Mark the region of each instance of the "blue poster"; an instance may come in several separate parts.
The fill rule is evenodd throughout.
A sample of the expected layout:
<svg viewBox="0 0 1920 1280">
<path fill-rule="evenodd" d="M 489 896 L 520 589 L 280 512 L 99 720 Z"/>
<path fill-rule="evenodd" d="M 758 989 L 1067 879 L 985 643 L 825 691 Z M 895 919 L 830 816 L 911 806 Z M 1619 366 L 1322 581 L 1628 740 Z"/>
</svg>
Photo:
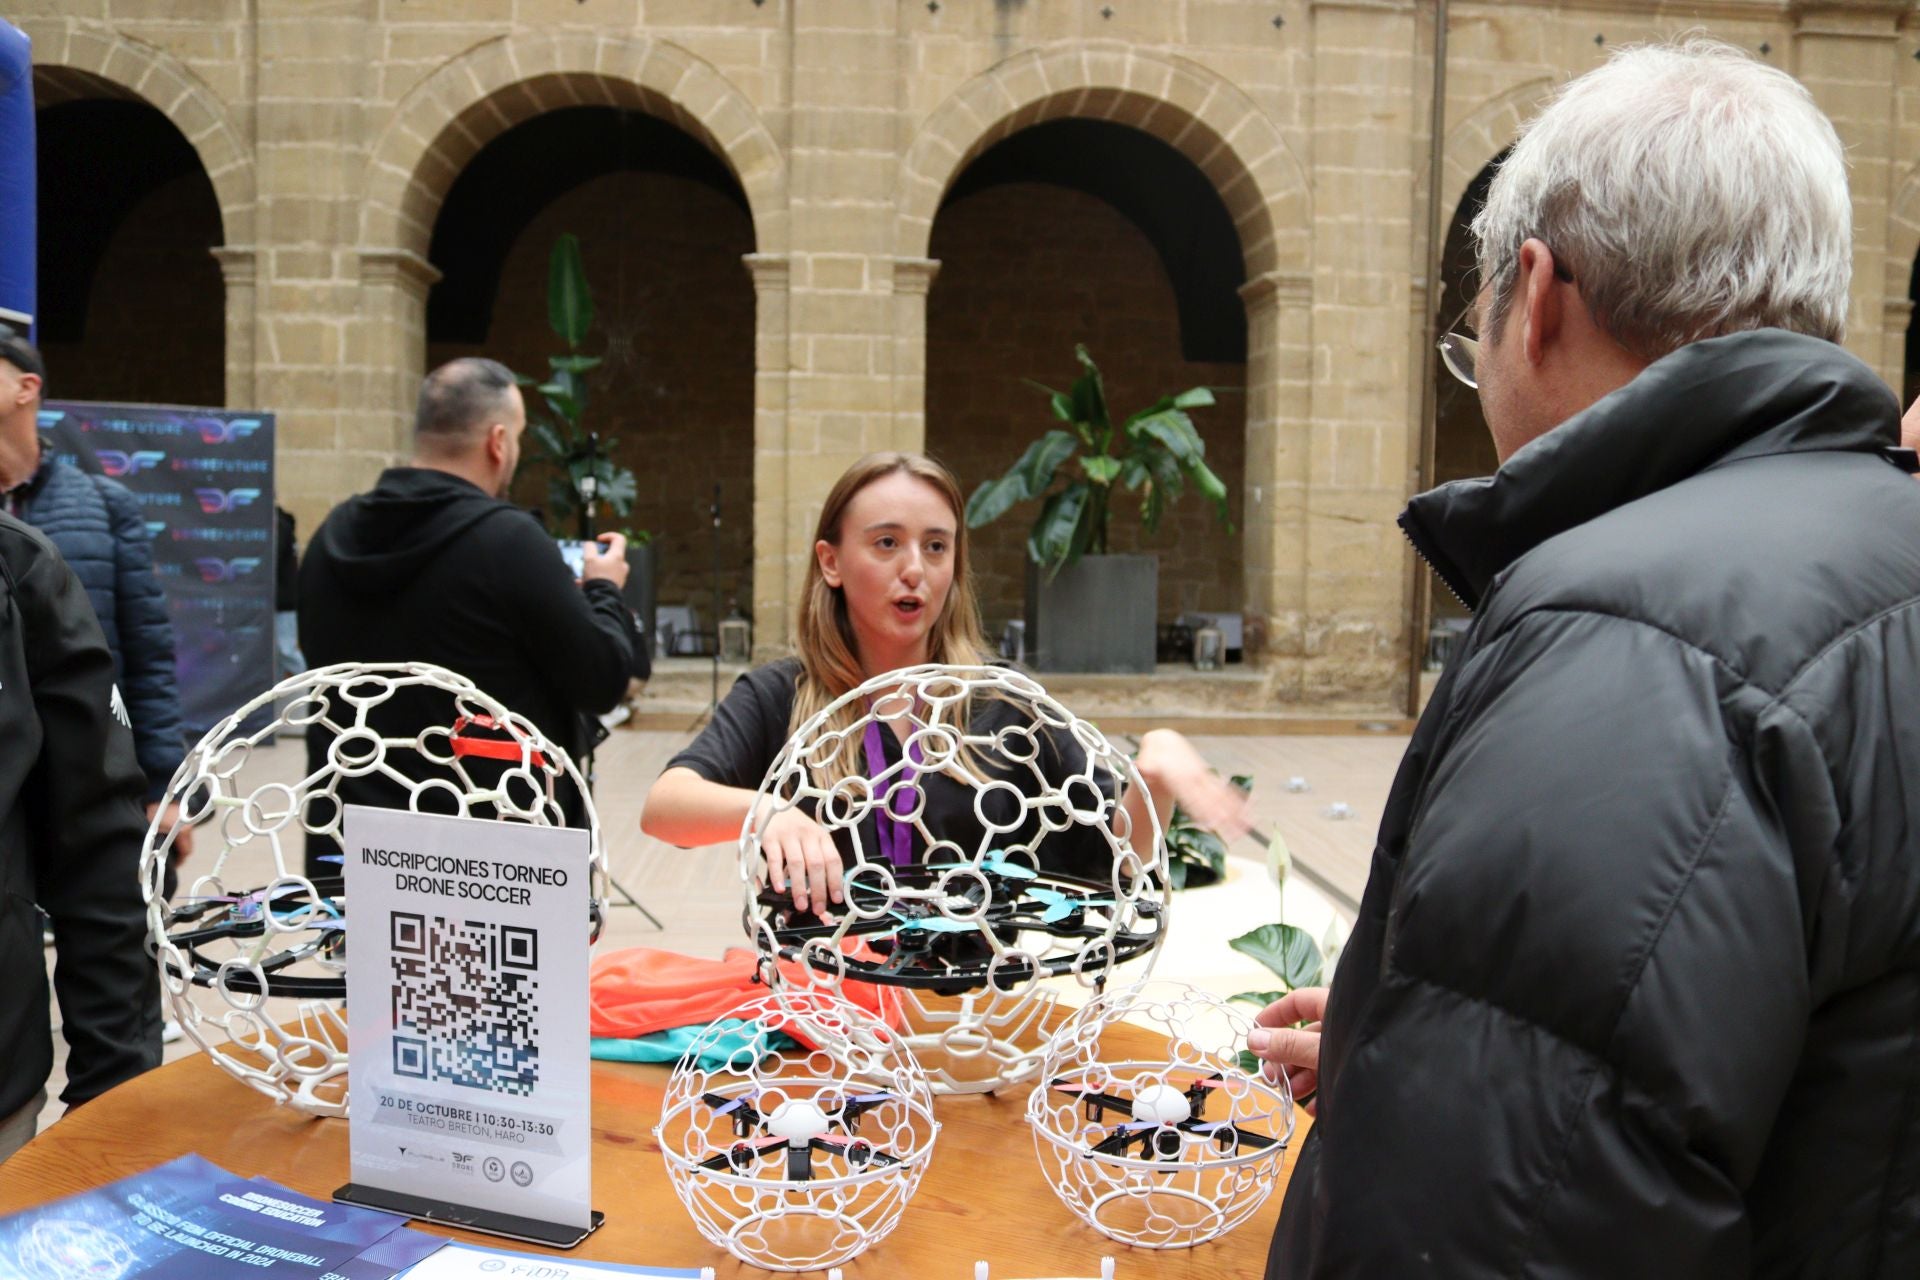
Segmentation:
<svg viewBox="0 0 1920 1280">
<path fill-rule="evenodd" d="M 390 1276 L 444 1242 L 407 1229 L 397 1216 L 315 1200 L 269 1182 L 243 1180 L 192 1154 L 131 1177 L 0 1221 L 0 1280 L 216 1280 L 220 1277 L 361 1277 L 377 1273 L 361 1260 L 377 1246 L 403 1261 L 376 1274 Z M 406 1235 L 397 1244 L 389 1239 L 401 1231 Z"/>
<path fill-rule="evenodd" d="M 40 412 L 40 428 L 54 455 L 86 470 L 112 477 L 127 487 L 143 506 L 156 572 L 168 599 L 175 640 L 178 686 L 186 729 L 192 739 L 274 683 L 274 418 L 268 413 L 160 406 L 47 402 Z"/>
</svg>

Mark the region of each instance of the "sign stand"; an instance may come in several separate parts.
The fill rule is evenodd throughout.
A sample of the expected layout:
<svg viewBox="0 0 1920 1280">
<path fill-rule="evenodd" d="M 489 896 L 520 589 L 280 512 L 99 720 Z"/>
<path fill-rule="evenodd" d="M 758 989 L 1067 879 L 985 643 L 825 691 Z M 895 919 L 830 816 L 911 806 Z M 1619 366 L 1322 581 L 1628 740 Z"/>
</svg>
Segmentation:
<svg viewBox="0 0 1920 1280">
<path fill-rule="evenodd" d="M 347 973 L 351 1180 L 334 1193 L 334 1200 L 551 1247 L 572 1248 L 603 1223 L 605 1215 L 591 1209 L 591 1142 L 587 1010 L 590 841 L 587 831 L 346 805 L 343 820 L 347 909 L 352 929 Z"/>
</svg>

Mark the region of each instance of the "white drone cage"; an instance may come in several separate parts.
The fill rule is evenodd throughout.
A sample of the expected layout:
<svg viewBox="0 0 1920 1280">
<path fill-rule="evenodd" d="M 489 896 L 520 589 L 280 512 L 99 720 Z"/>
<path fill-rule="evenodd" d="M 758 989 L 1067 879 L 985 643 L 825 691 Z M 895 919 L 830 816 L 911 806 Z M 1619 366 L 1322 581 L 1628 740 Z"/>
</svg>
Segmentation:
<svg viewBox="0 0 1920 1280">
<path fill-rule="evenodd" d="M 1254 1024 L 1251 1012 L 1181 983 L 1144 983 L 1106 993 L 1082 1009 L 1055 1037 L 1042 1065 L 1043 1077 L 1029 1097 L 1027 1116 L 1044 1176 L 1065 1204 L 1085 1222 L 1115 1240 L 1141 1248 L 1170 1249 L 1194 1246 L 1229 1232 L 1254 1213 L 1276 1186 L 1296 1121 L 1286 1079 L 1243 1069 L 1239 1055 Z M 1123 1025 L 1154 1031 L 1167 1043 L 1144 1059 L 1126 1045 L 1142 1043 L 1138 1037 L 1114 1032 Z"/>
<path fill-rule="evenodd" d="M 655 1133 L 673 1186 L 705 1239 L 755 1267 L 784 1271 L 821 1270 L 856 1257 L 891 1233 L 924 1174 L 939 1129 L 927 1080 L 902 1038 L 879 1019 L 829 993 L 787 991 L 746 1002 L 696 1036 L 668 1080 Z"/>
<path fill-rule="evenodd" d="M 1129 756 L 1047 694 L 1037 682 L 1010 668 L 927 664 L 877 676 L 835 701 L 796 730 L 763 780 L 741 830 L 739 854 L 747 926 L 762 954 L 766 979 L 841 993 L 849 981 L 899 989 L 907 1042 L 938 1094 L 991 1092 L 1033 1076 L 1064 998 L 1072 1005 L 1103 989 L 1118 964 L 1139 958 L 1144 979 L 1164 937 L 1171 891 L 1162 832 L 1150 804 L 1147 830 L 1136 832 L 1120 797 L 1144 784 Z M 798 808 L 814 819 L 844 851 L 844 904 L 827 917 L 792 910 L 791 899 L 772 890 L 760 836 L 779 813 Z M 977 831 L 969 845 L 928 827 L 926 794 L 914 776 L 938 774 L 971 790 Z M 1097 875 L 1074 876 L 1049 869 L 1045 843 L 1071 829 L 1103 852 Z M 911 831 L 918 858 L 899 866 L 883 854 L 869 829 L 883 812 Z M 873 726 L 902 740 L 899 760 L 870 775 L 861 755 Z M 1016 709 L 997 730 L 978 725 L 989 700 Z M 849 724 L 834 724 L 848 706 L 860 709 Z"/>
<path fill-rule="evenodd" d="M 158 961 L 164 1001 L 186 1034 L 230 1075 L 281 1103 L 315 1116 L 343 1116 L 347 1110 L 347 1026 L 344 1011 L 347 920 L 341 878 L 306 875 L 305 840 L 311 833 L 341 843 L 340 780 L 377 773 L 407 789 L 410 809 L 500 818 L 544 826 L 563 825 L 557 786 L 565 777 L 583 799 L 590 838 L 591 912 L 583 927 L 596 934 L 604 913 L 605 855 L 590 792 L 567 752 L 462 675 L 431 664 L 347 664 L 315 669 L 287 679 L 222 719 L 199 740 L 176 771 L 146 835 L 139 872 L 147 905 L 149 944 Z M 385 737 L 370 723 L 369 712 L 407 688 L 446 693 L 454 720 L 408 737 Z M 291 781 L 259 781 L 265 766 L 248 767 L 277 734 L 289 734 L 303 754 L 302 737 L 312 724 L 334 733 L 325 765 L 309 775 L 302 753 Z M 163 892 L 165 871 L 180 831 L 195 824 L 195 852 L 182 870 L 197 873 L 170 904 Z M 487 758 L 506 766 L 487 784 L 476 779 L 467 757 Z M 162 824 L 174 804 L 179 817 Z M 212 994 L 195 1000 L 195 986 Z"/>
</svg>

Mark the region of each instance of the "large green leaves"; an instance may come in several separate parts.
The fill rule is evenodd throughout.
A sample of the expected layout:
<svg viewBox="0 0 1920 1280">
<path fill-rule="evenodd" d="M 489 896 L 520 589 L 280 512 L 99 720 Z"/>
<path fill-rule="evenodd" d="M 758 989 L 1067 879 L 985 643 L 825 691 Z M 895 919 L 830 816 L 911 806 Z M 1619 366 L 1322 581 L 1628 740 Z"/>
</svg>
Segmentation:
<svg viewBox="0 0 1920 1280">
<path fill-rule="evenodd" d="M 1267 924 L 1230 940 L 1231 947 L 1261 962 L 1278 976 L 1288 990 L 1317 985 L 1321 981 L 1323 962 L 1318 945 L 1305 930 L 1286 924 Z"/>
<path fill-rule="evenodd" d="M 1048 498 L 1029 536 L 1028 549 L 1031 559 L 1054 574 L 1067 564 L 1078 558 L 1092 538 L 1091 522 L 1088 518 L 1091 493 L 1087 481 L 1075 479 L 1065 488 Z"/>
<path fill-rule="evenodd" d="M 1015 504 L 1042 495 L 1051 484 L 1058 467 L 1076 451 L 1077 444 L 1073 433 L 1053 429 L 1031 444 L 1020 459 L 1003 477 L 982 484 L 969 499 L 965 515 L 969 527 L 978 527 L 998 517 Z"/>
<path fill-rule="evenodd" d="M 565 232 L 556 241 L 550 255 L 548 289 L 549 327 L 573 350 L 584 340 L 593 320 L 593 304 L 587 282 L 578 237 Z"/>
</svg>

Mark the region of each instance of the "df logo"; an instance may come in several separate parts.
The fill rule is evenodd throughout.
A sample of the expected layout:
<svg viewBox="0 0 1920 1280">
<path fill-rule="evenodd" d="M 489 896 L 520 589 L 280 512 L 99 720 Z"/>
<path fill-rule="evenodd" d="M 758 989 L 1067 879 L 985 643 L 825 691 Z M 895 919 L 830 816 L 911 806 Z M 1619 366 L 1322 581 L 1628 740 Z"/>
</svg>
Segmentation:
<svg viewBox="0 0 1920 1280">
<path fill-rule="evenodd" d="M 111 450 L 97 450 L 96 456 L 105 474 L 115 478 L 140 474 L 157 468 L 166 456 L 165 452 L 154 450 L 127 451 Z"/>
<path fill-rule="evenodd" d="M 225 444 L 251 437 L 261 426 L 261 420 L 250 418 L 239 418 L 228 420 L 201 417 L 193 422 L 203 443 L 209 445 Z"/>
<path fill-rule="evenodd" d="M 197 488 L 194 492 L 203 514 L 213 515 L 230 513 L 252 504 L 261 496 L 261 491 L 253 488 L 240 488 L 229 490 L 214 488 Z"/>
<path fill-rule="evenodd" d="M 250 575 L 258 569 L 261 562 L 258 558 L 246 557 L 227 559 L 212 557 L 204 557 L 195 559 L 195 564 L 203 582 L 211 584 L 235 581 Z"/>
</svg>

